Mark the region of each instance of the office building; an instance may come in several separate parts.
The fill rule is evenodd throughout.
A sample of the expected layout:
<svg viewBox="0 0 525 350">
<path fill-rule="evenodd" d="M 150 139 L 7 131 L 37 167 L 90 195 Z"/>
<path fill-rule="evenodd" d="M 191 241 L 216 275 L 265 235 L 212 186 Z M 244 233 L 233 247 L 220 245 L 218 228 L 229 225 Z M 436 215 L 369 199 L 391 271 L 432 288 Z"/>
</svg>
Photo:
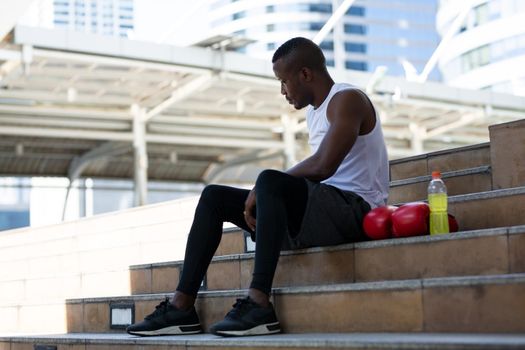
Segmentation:
<svg viewBox="0 0 525 350">
<path fill-rule="evenodd" d="M 364 71 L 373 71 L 379 66 L 387 66 L 389 75 L 405 75 L 405 69 L 415 68 L 419 73 L 440 41 L 435 28 L 436 0 L 412 0 L 400 1 L 356 0 L 320 45 L 325 53 L 329 66 Z M 277 1 L 252 1 L 217 0 L 210 1 L 208 19 L 210 28 L 207 36 L 220 35 L 236 35 L 257 41 L 239 50 L 258 57 L 268 58 L 278 46 L 291 37 L 296 36 L 314 37 L 342 2 L 341 0 Z M 436 69 L 429 78 L 435 80 L 439 79 L 439 73 Z"/>
<path fill-rule="evenodd" d="M 525 0 L 499 0 L 495 1 L 481 0 L 476 2 L 468 9 L 464 8 L 469 2 L 451 1 L 440 1 L 437 19 L 437 28 L 441 36 L 446 36 L 449 32 L 452 36 L 439 60 L 439 66 L 445 83 L 454 86 L 475 89 L 488 89 L 493 91 L 521 95 L 525 95 L 525 24 Z M 454 28 L 454 19 L 463 14 L 464 19 Z"/>
<path fill-rule="evenodd" d="M 129 37 L 134 29 L 134 0 L 36 0 L 26 14 L 19 20 L 19 24 L 48 28 L 64 29 L 89 33 L 111 36 Z"/>
</svg>

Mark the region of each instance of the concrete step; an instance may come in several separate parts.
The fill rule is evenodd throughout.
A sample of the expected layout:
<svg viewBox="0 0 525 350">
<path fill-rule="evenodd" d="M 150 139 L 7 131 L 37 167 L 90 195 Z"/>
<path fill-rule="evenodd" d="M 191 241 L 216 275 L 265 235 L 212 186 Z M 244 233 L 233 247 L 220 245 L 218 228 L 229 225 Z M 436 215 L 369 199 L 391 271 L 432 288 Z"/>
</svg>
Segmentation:
<svg viewBox="0 0 525 350">
<path fill-rule="evenodd" d="M 470 230 L 521 225 L 525 224 L 525 186 L 513 188 L 474 193 L 449 197 L 449 212 L 457 217 L 459 223 L 460 230 Z"/>
<path fill-rule="evenodd" d="M 228 228 L 223 230 L 223 235 L 220 243 L 215 255 L 218 256 L 241 253 L 246 251 L 246 246 L 245 233 L 240 229 L 236 227 Z"/>
<path fill-rule="evenodd" d="M 446 172 L 442 172 L 442 177 L 447 187 L 447 192 L 449 196 L 489 191 L 492 190 L 492 178 L 490 166 L 483 166 L 479 167 Z M 427 188 L 431 179 L 431 175 L 426 175 L 406 179 L 391 181 L 389 192 L 389 204 L 393 204 L 423 200 L 427 200 Z"/>
<path fill-rule="evenodd" d="M 457 217 L 461 231 L 481 230 L 485 229 L 502 228 L 513 226 L 525 225 L 525 187 L 483 192 L 473 194 L 453 196 L 449 197 L 449 212 Z M 178 279 L 180 266 L 169 262 L 164 264 L 151 264 L 132 269 L 130 274 L 132 294 L 148 293 L 160 291 L 170 291 L 175 289 Z M 214 276 L 226 273 L 231 276 L 239 276 L 239 280 L 235 279 L 227 282 L 244 287 L 251 271 L 251 267 L 253 263 L 251 258 L 243 259 L 233 257 L 222 261 L 216 259 L 209 272 L 207 283 L 208 287 L 215 288 L 224 288 L 221 281 Z M 325 257 L 327 251 L 321 250 L 317 255 L 322 259 L 332 261 L 330 264 L 345 266 L 345 262 L 353 260 L 347 257 L 351 248 L 343 246 L 338 253 L 331 253 Z M 230 243 L 237 249 L 246 248 L 247 239 L 242 231 L 232 229 L 229 234 L 235 232 L 235 236 L 224 235 L 232 238 Z M 353 277 L 349 272 L 351 268 L 338 270 L 335 276 L 328 274 L 324 271 L 320 274 L 325 275 L 336 283 L 351 281 Z M 302 274 L 297 268 L 294 277 L 302 283 L 306 283 L 317 276 L 306 271 Z M 311 268 L 310 264 L 315 264 L 317 258 L 313 257 L 304 260 L 305 267 Z M 285 268 L 286 257 L 282 257 L 278 269 Z M 425 252 L 419 259 L 434 255 Z M 401 245 L 402 240 L 393 240 L 395 245 Z M 388 266 L 381 261 L 377 261 L 378 266 Z M 386 278 L 380 274 L 372 279 Z M 280 283 L 278 271 L 275 283 Z M 421 237 L 415 239 L 438 239 Z M 369 242 L 364 244 L 379 244 L 376 242 Z M 299 263 L 295 256 L 293 263 Z M 228 260 L 238 260 L 230 264 Z M 238 251 L 234 253 L 242 253 L 247 250 Z M 411 275 L 401 278 L 413 278 Z M 511 272 L 522 272 L 520 271 L 507 271 Z M 403 256 L 408 253 L 404 252 Z"/>
<path fill-rule="evenodd" d="M 481 192 L 453 196 L 449 196 L 449 213 L 455 215 L 459 223 L 459 227 L 460 231 L 467 231 L 510 226 L 525 225 L 525 217 L 523 214 L 525 211 L 525 186 L 514 188 Z M 231 254 L 236 254 L 253 251 L 254 245 L 245 232 L 237 228 L 232 228 L 225 231 L 229 235 L 224 235 L 218 250 L 216 256 Z"/>
<path fill-rule="evenodd" d="M 329 332 L 426 332 L 525 333 L 525 274 L 503 274 L 505 275 L 473 276 L 342 284 L 318 286 L 274 288 L 272 299 L 284 331 L 288 333 Z M 135 320 L 142 320 L 164 297 L 169 296 L 163 293 L 120 297 L 67 300 L 66 308 L 68 332 L 110 332 L 110 306 L 115 307 L 122 305 L 134 309 Z M 196 306 L 205 330 L 212 324 L 222 319 L 236 299 L 245 295 L 246 290 L 229 290 L 231 291 L 200 292 Z"/>
<path fill-rule="evenodd" d="M 468 349 L 491 350 L 523 349 L 525 345 L 525 335 L 465 334 L 439 333 L 435 334 L 393 333 L 329 333 L 285 334 L 271 335 L 262 337 L 224 338 L 206 334 L 187 336 L 171 336 L 139 338 L 125 334 L 112 334 L 102 333 L 96 334 L 78 333 L 62 335 L 6 337 L 0 338 L 0 349 L 19 350 L 23 349 L 70 350 L 91 350 L 112 349 L 135 350 L 163 349 L 167 350 L 190 349 L 274 349 L 278 348 L 289 349 L 293 348 L 330 349 L 343 349 L 362 350 L 366 349 L 393 350 L 425 349 L 430 350 L 464 350 Z"/>
<path fill-rule="evenodd" d="M 327 247 L 320 247 L 282 252 L 274 280 L 274 287 L 299 286 L 423 278 L 518 273 L 525 272 L 525 259 L 520 252 L 525 251 L 525 225 L 512 227 L 462 232 L 445 235 L 415 237 L 366 242 Z M 246 253 L 215 257 L 210 265 L 202 290 L 248 289 L 253 269 L 254 253 Z M 132 294 L 162 293 L 175 291 L 183 263 L 182 261 L 130 266 L 130 282 Z"/>
<path fill-rule="evenodd" d="M 493 177 L 493 189 L 509 188 L 521 186 L 525 186 L 525 119 L 521 120 L 489 126 L 489 131 L 491 143 L 490 150 L 490 156 L 492 161 Z"/>
<path fill-rule="evenodd" d="M 442 172 L 448 172 L 491 165 L 491 152 L 489 142 L 476 145 L 463 147 L 440 151 L 390 161 L 390 180 L 393 181 L 407 179 L 422 176 L 431 175 L 432 171 L 438 170 Z"/>
</svg>

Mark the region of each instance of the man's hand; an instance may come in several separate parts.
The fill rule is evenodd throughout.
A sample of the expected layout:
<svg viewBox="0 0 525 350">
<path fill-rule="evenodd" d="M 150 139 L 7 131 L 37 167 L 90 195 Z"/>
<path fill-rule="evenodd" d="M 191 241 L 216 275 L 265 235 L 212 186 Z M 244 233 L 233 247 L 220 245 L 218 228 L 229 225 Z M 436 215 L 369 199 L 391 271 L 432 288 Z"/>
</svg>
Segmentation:
<svg viewBox="0 0 525 350">
<path fill-rule="evenodd" d="M 253 214 L 255 208 L 256 202 L 256 197 L 255 188 L 253 188 L 248 195 L 246 200 L 245 203 L 245 208 L 243 213 L 244 215 L 245 220 L 249 228 L 253 231 L 255 231 L 256 225 L 256 220 Z"/>
</svg>

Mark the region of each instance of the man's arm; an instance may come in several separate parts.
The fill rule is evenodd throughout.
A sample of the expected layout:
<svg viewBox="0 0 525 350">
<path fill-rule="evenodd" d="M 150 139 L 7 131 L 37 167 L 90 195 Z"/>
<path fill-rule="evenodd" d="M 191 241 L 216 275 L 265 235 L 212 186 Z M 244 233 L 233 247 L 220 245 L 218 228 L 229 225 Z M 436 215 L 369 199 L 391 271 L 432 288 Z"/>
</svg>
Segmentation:
<svg viewBox="0 0 525 350">
<path fill-rule="evenodd" d="M 323 139 L 316 153 L 286 171 L 290 175 L 306 178 L 312 181 L 321 181 L 326 179 L 333 175 L 345 157 L 350 151 L 362 129 L 363 124 L 366 122 L 367 118 L 372 118 L 374 112 L 370 103 L 364 93 L 354 90 L 346 90 L 338 93 L 332 98 L 327 109 L 327 117 L 330 123 L 330 127 Z M 245 202 L 245 208 L 244 217 L 249 227 L 255 231 L 256 221 L 252 213 L 255 206 L 256 198 L 255 187 L 249 194 Z"/>
<path fill-rule="evenodd" d="M 350 151 L 354 144 L 362 128 L 364 122 L 373 112 L 371 105 L 363 93 L 356 90 L 346 90 L 338 93 L 332 98 L 327 109 L 327 117 L 330 123 L 330 127 L 316 152 L 312 155 L 286 171 L 286 173 L 298 177 L 303 177 L 313 181 L 321 181 L 326 179 L 333 175 L 345 157 Z"/>
</svg>

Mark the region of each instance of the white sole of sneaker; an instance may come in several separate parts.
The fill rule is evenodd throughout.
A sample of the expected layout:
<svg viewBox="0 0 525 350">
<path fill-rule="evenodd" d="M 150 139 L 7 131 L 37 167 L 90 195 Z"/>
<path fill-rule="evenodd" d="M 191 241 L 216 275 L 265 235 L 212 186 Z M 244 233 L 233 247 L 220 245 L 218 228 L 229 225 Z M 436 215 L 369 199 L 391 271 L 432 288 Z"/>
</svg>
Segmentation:
<svg viewBox="0 0 525 350">
<path fill-rule="evenodd" d="M 280 333 L 281 331 L 279 322 L 274 322 L 276 323 L 271 323 L 257 326 L 253 328 L 246 330 L 232 331 L 234 330 L 228 331 L 217 331 L 216 334 L 226 336 L 239 336 L 262 335 L 267 335 L 271 334 Z"/>
<path fill-rule="evenodd" d="M 182 335 L 197 334 L 202 332 L 202 328 L 201 328 L 200 324 L 195 324 L 193 325 L 173 326 L 151 331 L 128 331 L 129 334 L 143 336 L 167 335 Z"/>
</svg>

